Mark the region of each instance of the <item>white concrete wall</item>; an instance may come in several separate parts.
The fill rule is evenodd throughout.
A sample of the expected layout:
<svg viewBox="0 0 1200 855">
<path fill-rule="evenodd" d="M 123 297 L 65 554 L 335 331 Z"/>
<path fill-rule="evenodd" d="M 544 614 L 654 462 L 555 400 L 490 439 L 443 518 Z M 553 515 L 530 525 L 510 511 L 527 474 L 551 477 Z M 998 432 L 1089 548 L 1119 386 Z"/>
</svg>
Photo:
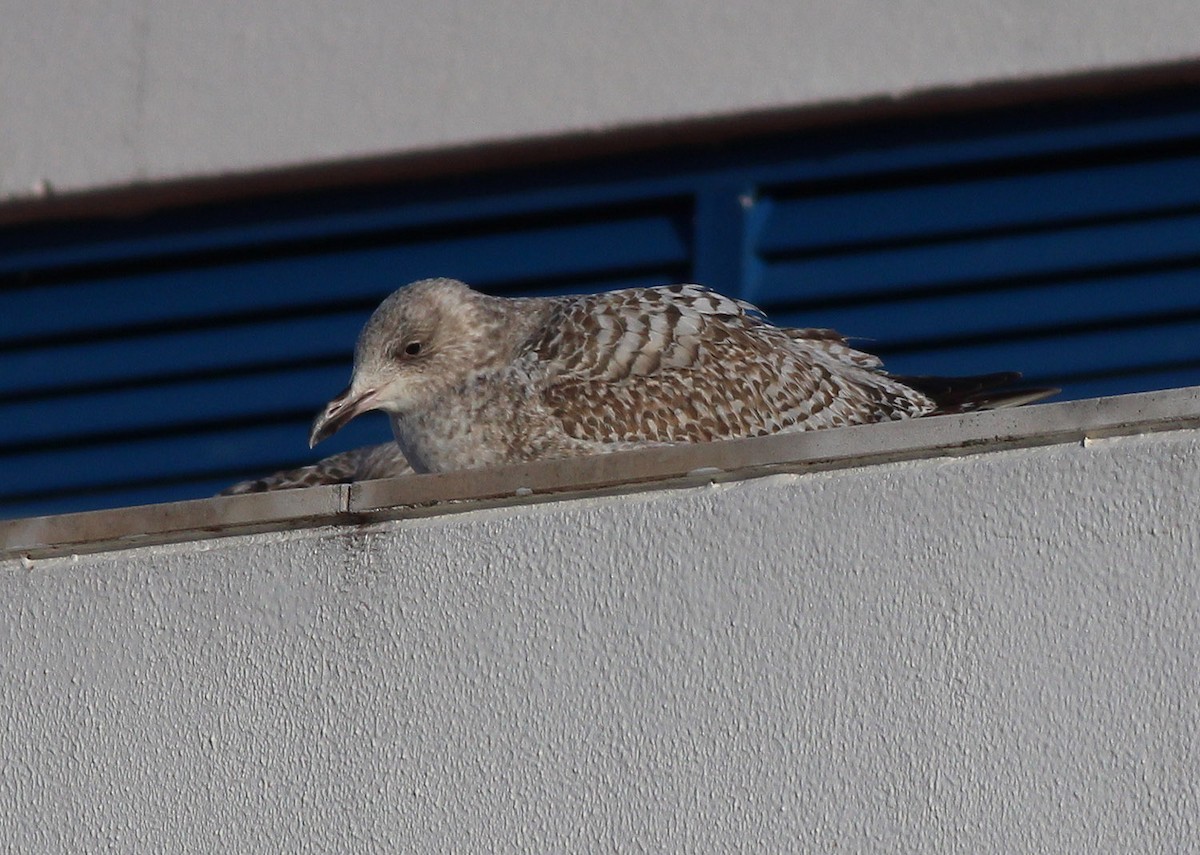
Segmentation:
<svg viewBox="0 0 1200 855">
<path fill-rule="evenodd" d="M 166 0 L 0 0 L 0 199 L 25 196 L 44 183 L 64 191 L 450 146 L 857 98 L 1200 57 L 1200 5 L 1193 0 L 830 0 L 826 2 L 691 0 L 643 2 L 525 0 L 416 2 L 280 0 L 262 2 Z"/>
<path fill-rule="evenodd" d="M 1191 430 L 730 483 L 722 486 L 552 503 L 342 529 L 317 529 L 0 565 L 0 804 L 0 838 L 14 851 L 686 851 L 1179 852 L 1196 846 L 1200 743 L 1200 431 Z"/>
</svg>

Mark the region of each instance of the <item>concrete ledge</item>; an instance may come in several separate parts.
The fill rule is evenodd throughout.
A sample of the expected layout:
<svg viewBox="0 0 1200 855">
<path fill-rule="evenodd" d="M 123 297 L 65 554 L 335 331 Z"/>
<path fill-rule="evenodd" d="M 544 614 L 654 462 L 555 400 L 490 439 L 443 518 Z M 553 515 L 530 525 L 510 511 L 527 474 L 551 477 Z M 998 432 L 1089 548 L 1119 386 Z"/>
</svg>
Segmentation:
<svg viewBox="0 0 1200 855">
<path fill-rule="evenodd" d="M 777 473 L 835 469 L 911 459 L 1083 441 L 1092 438 L 1200 427 L 1200 386 L 1179 389 L 884 424 L 707 444 L 673 446 L 600 456 L 460 472 L 108 510 L 0 521 L 0 558 L 40 557 L 310 526 L 433 515 L 490 506 L 726 481 Z"/>
</svg>

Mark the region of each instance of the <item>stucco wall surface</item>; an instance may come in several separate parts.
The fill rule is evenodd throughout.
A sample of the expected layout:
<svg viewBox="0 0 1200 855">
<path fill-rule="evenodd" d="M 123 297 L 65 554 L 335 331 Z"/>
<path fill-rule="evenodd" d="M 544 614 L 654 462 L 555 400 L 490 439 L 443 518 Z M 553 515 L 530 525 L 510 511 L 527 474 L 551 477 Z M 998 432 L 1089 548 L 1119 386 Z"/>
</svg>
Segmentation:
<svg viewBox="0 0 1200 855">
<path fill-rule="evenodd" d="M 0 804 L 0 838 L 14 851 L 565 851 L 650 850 L 1079 852 L 1186 851 L 1197 839 L 1200 719 L 1199 432 L 1177 432 L 737 482 L 724 485 L 496 509 L 353 528 L 313 529 L 0 565 Z"/>
<path fill-rule="evenodd" d="M 653 3 L 613 0 L 393 3 L 371 0 L 263 2 L 148 0 L 0 0 L 0 199 L 167 178 L 210 175 L 315 161 L 410 151 L 911 92 L 916 90 L 1173 61 L 1200 56 L 1200 5 L 1190 0 L 894 0 L 829 0 L 825 2 L 681 0 Z"/>
</svg>

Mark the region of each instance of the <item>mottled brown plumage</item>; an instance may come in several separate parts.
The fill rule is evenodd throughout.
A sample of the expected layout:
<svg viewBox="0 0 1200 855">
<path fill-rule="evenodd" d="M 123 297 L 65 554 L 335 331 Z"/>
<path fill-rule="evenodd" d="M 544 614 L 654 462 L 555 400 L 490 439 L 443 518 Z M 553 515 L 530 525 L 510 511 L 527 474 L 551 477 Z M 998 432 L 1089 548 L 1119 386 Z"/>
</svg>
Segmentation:
<svg viewBox="0 0 1200 855">
<path fill-rule="evenodd" d="M 232 485 L 217 495 L 236 495 L 394 477 L 413 473 L 396 442 L 389 442 L 355 449 L 327 457 L 313 464 L 288 470 L 280 471 L 264 477 L 240 482 Z"/>
<path fill-rule="evenodd" d="M 315 444 L 364 410 L 386 410 L 402 453 L 416 472 L 436 472 L 521 461 L 604 452 L 658 443 L 699 442 L 918 417 L 935 413 L 1020 404 L 1046 396 L 1054 390 L 1012 390 L 1013 372 L 972 378 L 901 378 L 883 372 L 879 359 L 850 347 L 842 336 L 830 330 L 781 328 L 771 325 L 755 307 L 692 284 L 630 289 L 583 296 L 518 299 L 485 296 L 454 280 L 434 278 L 403 287 L 382 303 L 364 328 L 357 345 L 352 383 L 315 421 L 310 442 Z"/>
</svg>

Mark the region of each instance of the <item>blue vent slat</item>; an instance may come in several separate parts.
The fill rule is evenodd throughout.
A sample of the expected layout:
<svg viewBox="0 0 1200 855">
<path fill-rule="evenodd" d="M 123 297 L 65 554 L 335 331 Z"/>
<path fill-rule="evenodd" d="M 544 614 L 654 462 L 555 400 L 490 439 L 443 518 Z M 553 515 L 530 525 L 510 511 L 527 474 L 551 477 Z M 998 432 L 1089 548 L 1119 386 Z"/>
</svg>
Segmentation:
<svg viewBox="0 0 1200 855">
<path fill-rule="evenodd" d="M 256 261 L 94 281 L 16 290 L 4 295 L 5 318 L 0 326 L 0 342 L 91 331 L 103 327 L 168 323 L 304 306 L 357 298 L 379 299 L 408 280 L 437 275 L 459 276 L 480 284 L 490 281 L 539 277 L 593 275 L 600 271 L 684 262 L 689 252 L 678 222 L 667 216 L 654 216 L 470 237 L 438 239 L 310 256 L 266 258 Z M 48 312 L 47 305 L 70 306 L 71 312 Z"/>
<path fill-rule="evenodd" d="M 371 309 L 343 312 L 327 312 L 287 319 L 137 335 L 125 337 L 0 350 L 0 404 L 14 396 L 48 396 L 66 387 L 77 395 L 80 387 L 90 384 L 129 385 L 208 372 L 257 371 L 266 366 L 336 359 L 348 377 L 351 349 Z M 681 278 L 680 272 L 665 268 L 633 277 L 589 279 L 576 287 L 554 291 L 590 291 L 659 284 Z M 518 296 L 537 295 L 544 290 L 519 288 L 505 289 Z"/>
<path fill-rule="evenodd" d="M 988 338 L 1022 334 L 1032 330 L 1051 330 L 1107 323 L 1126 323 L 1137 319 L 1186 312 L 1200 314 L 1200 265 L 1179 270 L 1141 275 L 1054 282 L 1016 289 L 1000 288 L 981 291 L 955 291 L 934 296 L 894 300 L 876 300 L 796 312 L 766 305 L 771 320 L 781 324 L 835 328 L 847 336 L 864 338 L 863 348 L 904 345 L 948 336 Z"/>
<path fill-rule="evenodd" d="M 1200 184 L 1200 157 L 1161 161 L 972 180 L 965 180 L 875 191 L 823 194 L 773 201 L 758 247 L 765 253 L 793 253 L 826 247 L 918 238 L 925 240 L 944 234 L 1052 224 L 1060 220 L 1132 214 L 1198 204 L 1196 189 Z"/>
<path fill-rule="evenodd" d="M 56 347 L 28 348 L 0 351 L 0 401 L 6 395 L 39 393 L 45 395 L 68 384 L 73 389 L 89 384 L 130 384 L 161 377 L 252 368 L 259 365 L 343 357 L 347 366 L 350 349 L 370 311 L 364 310 L 280 321 L 249 324 L 62 344 Z"/>
<path fill-rule="evenodd" d="M 91 228 L 72 232 L 69 240 L 44 239 L 31 241 L 23 232 L 12 236 L 0 235 L 0 276 L 39 268 L 69 266 L 92 266 L 138 258 L 158 261 L 183 254 L 214 254 L 253 246 L 301 244 L 307 241 L 402 231 L 446 225 L 466 230 L 486 229 L 524 215 L 543 216 L 549 210 L 561 209 L 568 217 L 573 211 L 611 208 L 616 202 L 626 209 L 635 199 L 644 209 L 641 214 L 657 209 L 666 211 L 686 200 L 687 189 L 677 177 L 640 186 L 634 193 L 624 186 L 600 183 L 593 186 L 551 187 L 534 192 L 498 193 L 468 198 L 414 200 L 400 207 L 390 201 L 382 207 L 365 204 L 353 210 L 325 210 L 323 206 L 273 206 L 261 214 L 269 219 L 249 219 L 234 212 L 211 222 L 194 218 L 182 228 L 159 227 L 152 221 L 130 235 L 128 229 L 114 230 L 111 223 L 93 224 Z M 678 199 L 663 198 L 675 194 Z"/>
<path fill-rule="evenodd" d="M 753 300 L 779 299 L 783 295 L 803 299 L 845 299 L 861 294 L 940 287 L 965 282 L 996 282 L 1002 285 L 1004 279 L 1039 277 L 1122 266 L 1145 265 L 1200 257 L 1200 215 L 1187 215 L 1108 225 L 1072 228 L 1027 234 L 959 240 L 943 244 L 841 254 L 835 256 L 766 263 Z"/>
<path fill-rule="evenodd" d="M 383 417 L 377 416 L 347 427 L 349 434 L 311 454 L 306 449 L 307 423 L 297 423 L 246 428 L 237 434 L 226 432 L 184 434 L 57 448 L 10 457 L 0 456 L 5 478 L 0 483 L 0 498 L 29 491 L 29 484 L 46 493 L 72 490 L 90 490 L 107 485 L 188 477 L 197 482 L 205 480 L 207 471 L 229 468 L 230 455 L 235 453 L 256 471 L 262 471 L 259 466 L 273 466 L 280 460 L 313 459 L 351 447 L 385 441 L 389 435 Z M 208 494 L 195 490 L 191 496 L 200 497 Z"/>
<path fill-rule="evenodd" d="M 906 349 L 902 353 L 888 354 L 886 348 L 876 348 L 884 353 L 888 369 L 901 374 L 946 373 L 976 374 L 1002 370 L 1022 370 L 1027 377 L 1055 377 L 1156 369 L 1159 365 L 1184 362 L 1195 366 L 1200 373 L 1200 319 L 1189 319 L 1178 322 L 1130 329 L 1108 329 L 1018 340 L 977 341 L 968 345 Z M 1063 398 L 1078 397 L 1072 388 L 1066 388 Z"/>
<path fill-rule="evenodd" d="M 98 434 L 105 435 L 252 418 L 309 409 L 332 397 L 345 386 L 349 372 L 343 365 L 300 371 L 283 371 L 209 380 L 186 381 L 6 404 L 6 418 L 0 421 L 0 453 L 13 444 L 36 442 L 59 442 Z"/>
<path fill-rule="evenodd" d="M 1190 142 L 1200 138 L 1200 112 L 1189 110 L 1168 115 L 1133 115 L 1115 108 L 1109 116 L 1081 118 L 1063 113 L 1042 125 L 1030 116 L 1020 116 L 1013 127 L 985 127 L 973 122 L 971 127 L 933 122 L 915 130 L 903 123 L 878 131 L 870 138 L 859 137 L 823 152 L 806 163 L 761 179 L 772 186 L 794 178 L 845 178 L 914 168 L 960 166 L 1010 159 L 1069 155 L 1166 142 Z"/>
<path fill-rule="evenodd" d="M 1189 368 L 1139 371 L 1124 374 L 1115 380 L 1111 376 L 1097 379 L 1086 379 L 1070 378 L 1069 391 L 1061 399 L 1080 399 L 1184 387 L 1196 384 L 1199 367 L 1193 366 Z M 1119 389 L 1114 390 L 1114 383 L 1119 383 Z"/>
</svg>

